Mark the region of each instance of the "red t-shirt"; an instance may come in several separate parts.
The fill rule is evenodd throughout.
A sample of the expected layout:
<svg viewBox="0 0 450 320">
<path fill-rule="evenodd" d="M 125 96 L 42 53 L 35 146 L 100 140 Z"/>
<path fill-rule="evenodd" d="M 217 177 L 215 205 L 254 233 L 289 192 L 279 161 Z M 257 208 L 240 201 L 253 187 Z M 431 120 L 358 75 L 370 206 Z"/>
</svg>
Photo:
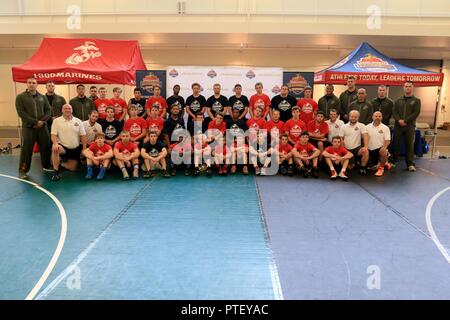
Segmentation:
<svg viewBox="0 0 450 320">
<path fill-rule="evenodd" d="M 132 142 L 128 142 L 126 145 L 120 141 L 119 141 L 115 143 L 114 148 L 120 150 L 118 151 L 124 155 L 127 155 L 132 153 L 136 150 L 138 149 L 138 145 Z"/>
<path fill-rule="evenodd" d="M 135 138 L 142 134 L 144 129 L 147 129 L 147 121 L 140 117 L 138 117 L 134 119 L 130 118 L 126 120 L 124 125 L 123 130 L 131 132 L 130 133 L 130 137 Z"/>
<path fill-rule="evenodd" d="M 247 120 L 247 127 L 250 129 L 258 130 L 265 129 L 266 123 L 266 122 L 264 119 L 264 118 L 257 119 L 253 118 L 251 118 Z"/>
<path fill-rule="evenodd" d="M 128 106 L 125 100 L 121 99 L 122 98 L 114 99 L 116 98 L 111 98 L 110 101 L 115 110 L 115 117 L 118 121 L 122 116 L 123 114 L 127 112 Z"/>
<path fill-rule="evenodd" d="M 103 155 L 112 149 L 113 148 L 109 145 L 105 143 L 102 147 L 99 147 L 95 141 L 89 146 L 89 150 L 93 152 L 94 156 L 101 156 Z"/>
<path fill-rule="evenodd" d="M 150 118 L 152 117 L 147 117 L 146 121 L 147 123 L 147 127 L 149 132 L 155 132 L 158 130 L 161 132 L 163 130 L 164 124 L 164 118 L 163 120 L 160 116 L 156 119 Z"/>
<path fill-rule="evenodd" d="M 345 147 L 341 146 L 337 149 L 336 149 L 332 146 L 328 146 L 330 147 L 325 148 L 324 152 L 325 151 L 330 154 L 337 155 L 341 157 L 345 156 L 348 152 L 348 151 Z"/>
<path fill-rule="evenodd" d="M 312 99 L 309 99 L 303 98 L 299 100 L 298 99 L 297 106 L 299 106 L 301 110 L 300 117 L 300 119 L 306 123 L 314 119 L 314 115 L 318 108 L 318 104 Z"/>
<path fill-rule="evenodd" d="M 229 151 L 225 143 L 223 146 L 221 146 L 218 144 L 214 147 L 214 151 L 215 155 L 226 155 Z"/>
<path fill-rule="evenodd" d="M 255 105 L 259 105 L 263 106 L 263 115 L 267 113 L 271 104 L 271 101 L 268 95 L 264 94 L 258 95 L 256 94 L 252 95 L 249 102 L 252 112 L 254 112 L 255 108 Z"/>
<path fill-rule="evenodd" d="M 298 120 L 291 119 L 285 122 L 284 130 L 294 142 L 298 141 L 300 137 L 302 132 L 306 130 L 306 126 L 304 122 L 300 119 Z"/>
<path fill-rule="evenodd" d="M 310 120 L 312 121 L 308 122 L 307 129 L 309 133 L 319 133 L 327 135 L 329 130 L 328 125 L 327 123 L 323 121 L 323 122 L 318 125 L 317 125 L 315 120 Z"/>
<path fill-rule="evenodd" d="M 279 152 L 282 153 L 288 154 L 293 148 L 289 143 L 285 144 L 280 143 L 279 146 Z"/>
<path fill-rule="evenodd" d="M 294 147 L 300 154 L 304 156 L 308 156 L 312 154 L 316 149 L 312 144 L 308 142 L 306 145 L 303 145 L 299 143 L 301 142 L 297 142 Z"/>
<path fill-rule="evenodd" d="M 148 113 L 150 111 L 152 106 L 157 102 L 158 102 L 161 107 L 160 108 L 158 116 L 162 116 L 163 113 L 166 108 L 167 110 L 168 106 L 166 100 L 161 96 L 157 97 L 153 96 L 149 98 L 148 97 L 145 107 Z"/>
<path fill-rule="evenodd" d="M 273 120 L 270 120 L 266 123 L 265 128 L 269 134 L 273 128 L 277 128 L 279 131 L 279 135 L 281 135 L 283 133 L 284 129 L 284 122 L 280 120 L 275 123 Z"/>
<path fill-rule="evenodd" d="M 99 114 L 99 119 L 105 119 L 106 117 L 106 109 L 107 107 L 112 105 L 110 99 L 101 99 L 99 98 L 95 100 L 95 102 L 96 108 Z"/>
<path fill-rule="evenodd" d="M 218 126 L 215 120 L 212 120 L 208 125 L 208 129 L 216 129 L 223 133 L 225 133 L 226 129 L 226 125 L 225 121 L 221 121 L 223 122 L 219 125 Z"/>
<path fill-rule="evenodd" d="M 190 143 L 188 142 L 182 142 L 184 143 L 179 142 L 175 142 L 175 143 L 170 144 L 170 149 L 175 152 L 178 152 L 179 154 L 185 152 L 191 152 L 192 147 Z"/>
</svg>

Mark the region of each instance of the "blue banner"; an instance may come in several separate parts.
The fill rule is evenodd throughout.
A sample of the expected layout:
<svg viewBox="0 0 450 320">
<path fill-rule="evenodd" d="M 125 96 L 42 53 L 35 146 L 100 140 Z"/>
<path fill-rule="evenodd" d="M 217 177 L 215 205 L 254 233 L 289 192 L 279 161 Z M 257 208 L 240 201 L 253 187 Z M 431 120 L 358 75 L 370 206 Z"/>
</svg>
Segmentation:
<svg viewBox="0 0 450 320">
<path fill-rule="evenodd" d="M 288 85 L 290 94 L 294 96 L 298 99 L 303 98 L 304 94 L 303 91 L 306 86 L 310 86 L 313 91 L 314 79 L 314 72 L 283 72 L 283 83 Z"/>
<path fill-rule="evenodd" d="M 136 70 L 136 81 L 137 87 L 140 87 L 142 91 L 142 95 L 147 98 L 153 95 L 153 86 L 156 84 L 161 87 L 161 96 L 166 97 L 167 92 L 166 91 L 166 70 Z"/>
</svg>

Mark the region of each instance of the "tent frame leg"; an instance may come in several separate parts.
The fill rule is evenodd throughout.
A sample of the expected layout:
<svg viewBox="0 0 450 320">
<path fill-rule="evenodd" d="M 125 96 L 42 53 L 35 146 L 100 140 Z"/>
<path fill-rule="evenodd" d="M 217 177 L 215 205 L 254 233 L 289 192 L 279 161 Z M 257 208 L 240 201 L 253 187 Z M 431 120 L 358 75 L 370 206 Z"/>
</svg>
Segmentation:
<svg viewBox="0 0 450 320">
<path fill-rule="evenodd" d="M 21 120 L 18 114 L 17 113 L 18 129 L 19 141 L 21 148 L 23 144 L 22 127 Z M 17 95 L 17 82 L 14 82 L 14 84 L 15 98 Z"/>
</svg>

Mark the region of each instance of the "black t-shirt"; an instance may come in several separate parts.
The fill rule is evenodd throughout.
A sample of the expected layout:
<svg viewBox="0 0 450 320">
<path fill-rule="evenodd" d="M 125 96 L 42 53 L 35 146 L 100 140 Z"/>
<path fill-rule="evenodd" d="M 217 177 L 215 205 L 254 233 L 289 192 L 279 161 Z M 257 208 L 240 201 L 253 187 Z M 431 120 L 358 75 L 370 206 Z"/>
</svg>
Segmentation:
<svg viewBox="0 0 450 320">
<path fill-rule="evenodd" d="M 240 132 L 243 133 L 241 132 L 245 133 L 245 130 L 246 132 L 248 128 L 246 123 L 246 119 L 242 119 L 234 120 L 232 118 L 228 118 L 226 122 L 227 126 L 227 129 L 231 130 L 231 134 L 236 135 Z M 239 131 L 240 128 L 243 131 Z"/>
<path fill-rule="evenodd" d="M 239 110 L 241 115 L 244 111 L 245 107 L 247 107 L 249 106 L 249 102 L 248 98 L 244 95 L 242 95 L 239 97 L 233 96 L 229 98 L 229 104 L 231 107 L 232 111 L 236 109 Z"/>
<path fill-rule="evenodd" d="M 121 122 L 116 119 L 115 118 L 112 122 L 108 122 L 106 119 L 99 119 L 99 123 L 101 124 L 102 130 L 105 135 L 105 139 L 108 140 L 113 140 L 121 133 L 122 129 L 122 122 Z"/>
<path fill-rule="evenodd" d="M 179 142 L 179 140 L 177 139 L 172 140 L 172 134 L 177 130 L 185 129 L 184 121 L 183 118 L 179 117 L 175 120 L 170 116 L 166 119 L 164 123 L 164 133 L 168 135 L 170 143 L 171 142 Z"/>
<path fill-rule="evenodd" d="M 271 103 L 271 108 L 274 110 L 279 110 L 280 112 L 280 119 L 284 122 L 292 118 L 292 111 L 291 111 L 294 106 L 296 106 L 297 102 L 296 98 L 290 95 L 286 97 L 282 97 L 281 95 L 277 95 L 272 98 Z"/>
<path fill-rule="evenodd" d="M 149 140 L 148 142 L 144 143 L 142 147 L 143 148 L 144 148 L 149 155 L 153 157 L 157 157 L 163 149 L 164 148 L 165 148 L 164 144 L 160 141 L 157 141 L 156 144 L 151 144 Z"/>
<path fill-rule="evenodd" d="M 188 130 L 191 136 L 195 136 L 193 135 L 198 134 L 205 133 L 208 129 L 208 124 L 210 124 L 206 121 L 203 121 L 201 125 L 201 129 L 200 127 L 197 128 L 195 127 L 196 123 L 197 122 L 193 121 L 188 125 Z"/>
<path fill-rule="evenodd" d="M 135 100 L 137 99 L 134 98 L 130 99 L 130 104 L 132 104 L 136 105 L 137 109 L 138 116 L 141 117 L 146 113 L 145 107 L 147 99 L 143 98 L 139 99 L 141 100 Z"/>
<path fill-rule="evenodd" d="M 191 112 L 195 115 L 198 112 L 202 110 L 202 108 L 206 106 L 206 100 L 204 96 L 200 95 L 197 97 L 192 96 L 194 95 L 190 95 L 186 100 L 186 105 L 190 107 Z M 191 116 L 189 116 L 189 120 L 191 121 L 192 120 Z"/>
<path fill-rule="evenodd" d="M 170 109 L 170 106 L 176 102 L 178 102 L 180 104 L 181 108 L 181 110 L 183 110 L 185 105 L 185 101 L 183 97 L 179 96 L 175 96 L 173 95 L 166 99 L 166 101 L 168 106 Z"/>
<path fill-rule="evenodd" d="M 50 95 L 46 94 L 46 97 L 51 107 L 53 101 L 54 95 Z"/>
<path fill-rule="evenodd" d="M 224 108 L 229 105 L 228 100 L 225 96 L 221 95 L 217 98 L 213 95 L 214 96 L 209 97 L 206 103 L 206 105 L 211 111 L 214 117 L 219 112 L 224 112 Z"/>
</svg>

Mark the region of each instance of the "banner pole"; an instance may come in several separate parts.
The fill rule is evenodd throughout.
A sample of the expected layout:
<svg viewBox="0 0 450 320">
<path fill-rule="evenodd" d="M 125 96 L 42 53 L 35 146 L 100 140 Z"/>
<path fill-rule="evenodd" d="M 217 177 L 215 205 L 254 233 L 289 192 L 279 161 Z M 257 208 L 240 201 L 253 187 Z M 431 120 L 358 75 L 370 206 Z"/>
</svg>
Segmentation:
<svg viewBox="0 0 450 320">
<path fill-rule="evenodd" d="M 22 135 L 21 124 L 21 120 L 18 114 L 17 115 L 18 127 L 18 131 L 20 144 L 21 148 L 23 144 L 22 137 L 23 139 Z M 14 85 L 15 97 L 17 97 L 17 82 L 14 81 Z"/>
</svg>

